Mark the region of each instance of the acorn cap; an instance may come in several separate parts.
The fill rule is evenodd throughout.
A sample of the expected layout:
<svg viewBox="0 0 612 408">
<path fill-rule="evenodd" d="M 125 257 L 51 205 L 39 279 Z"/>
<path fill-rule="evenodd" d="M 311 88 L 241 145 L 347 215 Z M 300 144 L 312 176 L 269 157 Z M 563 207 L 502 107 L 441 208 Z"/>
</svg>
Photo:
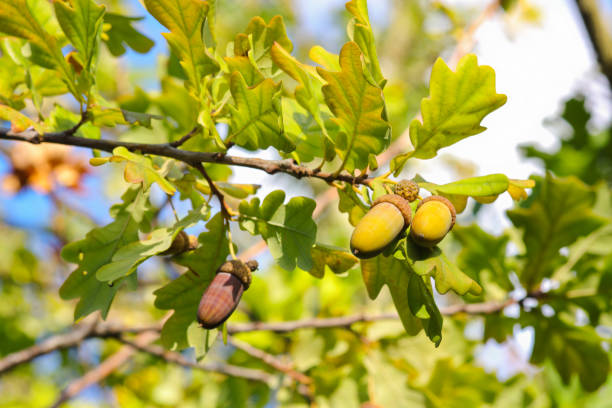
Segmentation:
<svg viewBox="0 0 612 408">
<path fill-rule="evenodd" d="M 396 194 L 407 200 L 411 202 L 415 201 L 418 197 L 420 189 L 417 183 L 413 181 L 407 180 L 401 180 L 395 185 L 394 190 L 395 194 Z"/>
<path fill-rule="evenodd" d="M 444 197 L 436 195 L 432 195 L 432 196 L 427 197 L 420 202 L 417 207 L 417 211 L 421 206 L 427 202 L 432 201 L 437 201 L 441 202 L 446 205 L 449 209 L 451 213 L 451 219 L 452 217 L 450 229 L 448 230 L 452 229 L 455 223 L 456 219 L 456 211 L 451 201 Z"/>
<path fill-rule="evenodd" d="M 233 275 L 241 281 L 244 286 L 244 290 L 248 289 L 252 281 L 251 272 L 258 268 L 258 262 L 255 260 L 250 260 L 246 262 L 246 263 L 240 260 L 232 260 L 224 262 L 217 270 L 216 273 L 228 273 Z"/>
<path fill-rule="evenodd" d="M 401 213 L 404 219 L 406 228 L 410 225 L 412 218 L 412 212 L 410 204 L 407 200 L 396 194 L 388 194 L 382 196 L 375 200 L 371 207 L 374 207 L 381 203 L 386 202 L 390 203 L 397 207 Z"/>
</svg>

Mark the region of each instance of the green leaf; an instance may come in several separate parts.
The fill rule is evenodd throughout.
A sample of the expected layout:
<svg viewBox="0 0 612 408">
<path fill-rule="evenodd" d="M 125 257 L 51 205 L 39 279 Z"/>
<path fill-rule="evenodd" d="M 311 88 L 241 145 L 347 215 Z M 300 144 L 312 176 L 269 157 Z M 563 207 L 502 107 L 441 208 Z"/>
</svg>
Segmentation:
<svg viewBox="0 0 612 408">
<path fill-rule="evenodd" d="M 200 246 L 195 250 L 175 258 L 176 262 L 191 269 L 168 284 L 154 292 L 156 308 L 175 311 L 165 324 L 161 333 L 161 341 L 164 347 L 171 349 L 183 349 L 190 346 L 188 339 L 188 329 L 196 319 L 197 308 L 202 295 L 214 277 L 217 269 L 226 259 L 229 253 L 229 244 L 226 237 L 224 221 L 219 212 L 206 224 L 207 231 L 202 233 L 198 238 Z"/>
<path fill-rule="evenodd" d="M 294 197 L 284 206 L 285 193 L 281 190 L 276 190 L 269 194 L 260 205 L 260 201 L 257 197 L 248 202 L 243 200 L 239 207 L 240 214 L 239 219 L 240 227 L 253 235 L 261 235 L 266 242 L 272 255 L 280 266 L 287 270 L 292 271 L 296 266 L 307 271 L 313 269 L 313 261 L 309 250 L 315 242 L 316 234 L 316 225 L 312 218 L 312 213 L 315 207 L 315 201 L 306 197 Z"/>
<path fill-rule="evenodd" d="M 48 130 L 55 131 L 64 131 L 73 128 L 81 119 L 79 115 L 68 110 L 60 105 L 56 104 L 53 110 L 46 119 L 44 123 L 48 126 Z M 100 139 L 101 135 L 100 129 L 89 122 L 81 125 L 75 134 L 80 137 L 92 139 Z"/>
<path fill-rule="evenodd" d="M 145 17 L 130 17 L 114 13 L 106 13 L 104 16 L 104 24 L 110 27 L 103 32 L 102 38 L 112 55 L 116 57 L 123 55 L 126 51 L 125 44 L 136 52 L 143 54 L 148 52 L 153 47 L 154 43 L 152 40 L 133 27 L 133 23 L 143 20 Z"/>
<path fill-rule="evenodd" d="M 234 41 L 234 56 L 248 56 L 254 66 L 267 77 L 271 77 L 275 70 L 270 52 L 274 44 L 277 43 L 283 48 L 289 52 L 293 49 L 292 43 L 286 34 L 286 30 L 282 16 L 277 15 L 272 18 L 268 24 L 259 16 L 254 17 L 250 22 L 245 32 L 237 35 Z"/>
<path fill-rule="evenodd" d="M 504 104 L 507 99 L 505 95 L 497 94 L 495 88 L 495 72 L 490 66 L 478 66 L 476 55 L 468 54 L 459 61 L 456 72 L 452 72 L 442 59 L 438 58 L 433 67 L 430 82 L 430 96 L 422 100 L 421 107 L 423 123 L 416 119 L 410 123 L 410 138 L 415 150 L 408 153 L 397 156 L 393 159 L 391 168 L 397 176 L 410 156 L 421 159 L 427 159 L 435 157 L 439 149 L 449 146 L 467 137 L 483 132 L 486 128 L 480 125 L 484 117 Z"/>
<path fill-rule="evenodd" d="M 509 186 L 509 179 L 503 174 L 493 174 L 488 176 L 473 177 L 442 185 L 436 185 L 432 183 L 419 183 L 420 186 L 437 194 L 443 193 L 444 194 L 472 196 L 473 197 L 497 195 L 506 191 Z"/>
<path fill-rule="evenodd" d="M 390 138 L 390 128 L 388 122 L 383 119 L 384 101 L 381 89 L 372 85 L 367 81 L 363 71 L 361 60 L 361 52 L 357 44 L 353 42 L 348 42 L 343 47 L 340 54 L 341 72 L 332 72 L 317 68 L 320 75 L 327 83 L 323 88 L 323 93 L 327 104 L 335 117 L 334 119 L 342 129 L 335 142 L 337 152 L 343 161 L 340 169 L 346 168 L 350 173 L 356 169 L 364 169 L 369 165 L 368 158 L 369 154 L 377 154 L 381 152 L 388 146 Z"/>
<path fill-rule="evenodd" d="M 202 33 L 208 10 L 208 2 L 200 0 L 144 0 L 145 7 L 160 23 L 170 30 L 170 33 L 163 33 L 171 49 L 179 58 L 181 65 L 188 77 L 191 88 L 195 90 L 195 94 L 199 97 L 201 90 L 201 81 L 204 76 L 218 72 L 219 66 L 209 54 L 203 40 Z"/>
<path fill-rule="evenodd" d="M 265 149 L 272 146 L 282 151 L 288 152 L 296 148 L 284 133 L 282 125 L 282 115 L 280 102 L 281 86 L 276 84 L 270 79 L 266 79 L 256 86 L 249 89 L 240 72 L 234 72 L 231 76 L 230 83 L 231 93 L 235 102 L 235 106 L 230 105 L 231 117 L 231 133 L 226 142 L 233 141 L 238 145 L 249 150 Z"/>
<path fill-rule="evenodd" d="M 28 1 L 26 0 L 5 0 L 0 3 L 0 32 L 28 40 L 32 46 L 32 59 L 46 67 L 50 67 L 57 70 L 70 91 L 78 101 L 82 101 L 82 97 L 75 85 L 75 80 L 73 71 L 64 58 L 61 47 L 56 38 L 47 32 L 41 23 L 37 18 L 44 3 L 43 0 Z"/>
<path fill-rule="evenodd" d="M 351 225 L 356 226 L 359 221 L 367 212 L 369 208 L 359 197 L 353 189 L 353 186 L 346 183 L 342 189 L 338 188 L 339 202 L 338 206 L 340 211 L 349 215 L 349 221 Z"/>
<path fill-rule="evenodd" d="M 321 244 L 315 244 L 311 249 L 311 254 L 313 261 L 313 267 L 308 272 L 316 278 L 323 278 L 326 270 L 328 270 L 335 274 L 341 274 L 351 269 L 358 261 L 356 257 L 344 249 L 329 246 Z"/>
<path fill-rule="evenodd" d="M 437 346 L 441 340 L 442 318 L 433 298 L 433 293 L 429 284 L 424 280 L 429 280 L 428 276 L 423 277 L 413 272 L 408 263 L 392 256 L 379 255 L 379 256 L 361 261 L 363 279 L 371 299 L 375 299 L 385 283 L 389 287 L 393 301 L 407 333 L 414 335 L 423 327 L 427 335 Z"/>
<path fill-rule="evenodd" d="M 113 207 L 112 212 L 115 220 L 108 225 L 91 230 L 84 239 L 66 245 L 62 250 L 62 258 L 68 262 L 76 263 L 78 266 L 61 286 L 59 293 L 62 298 L 67 300 L 79 298 L 74 314 L 75 320 L 85 316 L 99 309 L 103 318 L 107 316 L 110 306 L 115 295 L 124 280 L 120 280 L 111 285 L 101 282 L 96 278 L 96 274 L 99 269 L 110 262 L 119 248 L 133 242 L 138 241 L 138 227 L 139 221 L 132 216 L 142 211 L 139 207 L 147 203 L 139 200 L 139 189 L 129 189 L 123 197 L 124 203 L 118 206 Z"/>
<path fill-rule="evenodd" d="M 309 56 L 311 60 L 320 65 L 324 68 L 329 71 L 340 71 L 341 69 L 339 61 L 339 56 L 335 54 L 329 52 L 322 47 L 317 45 L 311 48 L 309 52 Z"/>
<path fill-rule="evenodd" d="M 318 125 L 323 136 L 327 138 L 331 142 L 322 116 L 321 103 L 324 101 L 321 89 L 322 83 L 315 75 L 316 72 L 313 67 L 306 66 L 291 56 L 290 53 L 277 43 L 275 43 L 271 50 L 271 56 L 275 64 L 277 65 L 286 73 L 298 83 L 294 91 L 296 101 L 313 116 L 314 120 Z"/>
<path fill-rule="evenodd" d="M 379 64 L 374 36 L 368 15 L 367 0 L 352 0 L 346 3 L 346 8 L 354 18 L 349 24 L 348 29 L 350 39 L 358 44 L 364 56 L 365 62 L 373 81 L 369 81 L 374 85 L 378 85 L 382 90 L 386 81 L 383 75 Z"/>
<path fill-rule="evenodd" d="M 462 249 L 458 257 L 458 264 L 475 280 L 482 282 L 481 273 L 485 272 L 489 274 L 491 281 L 506 291 L 512 290 L 513 286 L 509 279 L 509 275 L 511 270 L 507 262 L 506 252 L 509 241 L 509 237 L 506 235 L 495 237 L 485 232 L 478 225 L 474 224 L 466 227 L 455 225 L 452 231 L 453 235 L 462 245 Z"/>
<path fill-rule="evenodd" d="M 117 125 L 128 125 L 143 126 L 151 129 L 151 119 L 163 119 L 163 117 L 159 115 L 128 111 L 123 109 L 104 107 L 96 105 L 90 107 L 88 112 L 91 116 L 92 123 L 97 126 L 102 126 L 113 127 Z"/>
<path fill-rule="evenodd" d="M 602 340 L 593 327 L 586 326 L 580 327 L 571 326 L 556 318 L 549 320 L 540 318 L 535 326 L 535 336 L 531 362 L 535 364 L 541 364 L 546 357 L 550 358 L 565 384 L 569 384 L 572 376 L 577 374 L 583 388 L 587 391 L 591 392 L 596 390 L 606 381 L 610 368 L 608 353 L 601 346 Z"/>
<path fill-rule="evenodd" d="M 293 98 L 282 97 L 282 104 L 283 126 L 285 135 L 295 146 L 295 150 L 289 154 L 299 162 L 309 162 L 319 157 L 324 157 L 328 160 L 331 160 L 335 154 L 332 143 L 325 140 L 324 134 L 327 134 L 311 114 Z M 338 129 L 337 125 L 329 120 L 331 116 L 325 113 L 325 129 L 336 132 Z M 328 154 L 328 146 L 331 146 L 331 154 Z"/>
<path fill-rule="evenodd" d="M 594 214 L 592 208 L 595 202 L 596 195 L 594 190 L 574 177 L 557 178 L 549 174 L 545 178 L 535 177 L 536 183 L 536 190 L 532 193 L 533 198 L 528 206 L 508 211 L 508 216 L 516 227 L 523 229 L 523 237 L 526 247 L 526 261 L 524 267 L 518 274 L 521 281 L 528 290 L 534 289 L 544 277 L 551 276 L 560 257 L 559 250 L 563 247 L 575 242 L 578 238 L 587 235 L 607 223 L 606 219 Z"/>
<path fill-rule="evenodd" d="M 169 248 L 176 237 L 183 229 L 191 227 L 204 218 L 203 211 L 207 209 L 197 209 L 189 212 L 189 214 L 174 225 L 173 227 L 156 229 L 144 240 L 139 240 L 128 244 L 119 248 L 113 256 L 111 261 L 97 270 L 96 276 L 99 281 L 111 282 L 134 273 L 139 265 L 151 257 L 159 254 L 165 251 Z"/>
<path fill-rule="evenodd" d="M 85 69 L 90 72 L 92 63 L 97 53 L 102 27 L 103 16 L 105 12 L 105 6 L 99 6 L 92 0 L 72 0 L 69 4 L 62 1 L 54 1 L 53 3 L 58 21 L 62 29 L 66 36 L 79 53 Z"/>
</svg>

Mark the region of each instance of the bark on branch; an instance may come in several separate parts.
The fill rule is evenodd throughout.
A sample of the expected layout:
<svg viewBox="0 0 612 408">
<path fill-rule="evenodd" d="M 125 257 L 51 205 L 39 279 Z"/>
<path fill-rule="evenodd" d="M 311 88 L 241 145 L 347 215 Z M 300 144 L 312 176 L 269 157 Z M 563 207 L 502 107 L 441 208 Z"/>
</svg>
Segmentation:
<svg viewBox="0 0 612 408">
<path fill-rule="evenodd" d="M 102 139 L 91 139 L 75 136 L 73 128 L 62 132 L 51 132 L 40 134 L 30 129 L 23 132 L 16 133 L 6 128 L 0 128 L 0 139 L 19 141 L 37 144 L 42 143 L 53 143 L 95 149 L 111 153 L 114 148 L 122 146 L 131 151 L 171 158 L 178 160 L 195 167 L 204 163 L 213 163 L 252 168 L 264 171 L 269 174 L 285 173 L 297 178 L 317 178 L 327 182 L 342 181 L 354 184 L 369 184 L 368 175 L 353 176 L 346 172 L 339 174 L 330 173 L 296 164 L 292 159 L 278 160 L 269 160 L 226 155 L 221 153 L 199 152 L 180 149 L 174 146 L 173 143 L 153 144 L 126 142 Z"/>
</svg>

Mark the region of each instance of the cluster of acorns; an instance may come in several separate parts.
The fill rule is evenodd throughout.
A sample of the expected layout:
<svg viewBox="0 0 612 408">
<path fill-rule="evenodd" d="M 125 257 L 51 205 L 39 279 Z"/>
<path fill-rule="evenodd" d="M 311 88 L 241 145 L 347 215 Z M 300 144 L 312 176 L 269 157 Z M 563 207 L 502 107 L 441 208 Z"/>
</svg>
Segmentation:
<svg viewBox="0 0 612 408">
<path fill-rule="evenodd" d="M 413 218 L 410 203 L 418 199 L 419 187 L 415 182 L 403 180 L 395 185 L 394 193 L 379 197 L 356 226 L 350 241 L 351 250 L 354 255 L 363 259 L 372 257 L 378 254 L 410 228 L 410 237 L 417 244 L 424 247 L 432 247 L 442 240 L 454 225 L 456 216 L 455 208 L 449 200 L 440 196 L 431 196 L 420 200 Z M 251 285 L 251 273 L 258 268 L 257 261 L 230 260 L 223 263 L 217 270 L 214 278 L 203 294 L 197 312 L 197 319 L 201 326 L 207 329 L 217 328 L 228 319 L 236 308 L 244 291 Z M 194 242 L 184 234 L 177 236 L 177 248 L 165 254 L 172 254 L 195 248 Z"/>
<path fill-rule="evenodd" d="M 410 203 L 418 199 L 419 187 L 414 181 L 403 180 L 396 184 L 393 194 L 384 195 L 375 200 L 370 209 L 358 223 L 351 237 L 350 245 L 352 253 L 356 256 L 363 259 L 370 258 L 379 254 L 405 232 L 410 227 L 409 237 L 418 245 L 424 247 L 433 247 L 442 240 L 455 224 L 456 212 L 452 203 L 444 197 L 435 195 L 422 199 L 418 204 L 413 218 Z"/>
</svg>

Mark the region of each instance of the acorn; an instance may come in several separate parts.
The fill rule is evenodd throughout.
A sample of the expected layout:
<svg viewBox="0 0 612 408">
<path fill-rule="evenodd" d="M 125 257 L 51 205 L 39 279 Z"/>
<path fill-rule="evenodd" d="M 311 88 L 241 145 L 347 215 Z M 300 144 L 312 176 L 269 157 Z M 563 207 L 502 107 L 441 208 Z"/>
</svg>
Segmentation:
<svg viewBox="0 0 612 408">
<path fill-rule="evenodd" d="M 400 180 L 394 187 L 394 192 L 398 195 L 410 202 L 415 201 L 418 197 L 420 188 L 416 182 L 408 180 Z"/>
<path fill-rule="evenodd" d="M 359 258 L 364 259 L 373 257 L 380 253 L 391 243 L 410 225 L 412 214 L 410 204 L 407 200 L 396 194 L 388 194 L 380 197 L 373 203 L 371 208 L 357 224 L 352 234 L 350 242 L 351 252 Z"/>
<path fill-rule="evenodd" d="M 452 203 L 444 197 L 440 196 L 431 196 L 422 200 L 419 204 L 415 213 L 411 226 L 410 235 L 414 242 L 423 247 L 433 247 L 442 240 L 455 224 L 456 212 Z"/>
<path fill-rule="evenodd" d="M 238 305 L 244 291 L 249 288 L 251 281 L 251 272 L 256 270 L 259 267 L 257 261 L 251 260 L 244 262 L 240 260 L 232 260 L 224 262 L 217 270 L 216 274 L 209 286 L 206 288 L 200 301 L 197 313 L 197 320 L 203 328 L 209 329 L 213 329 L 219 326 L 229 318 Z"/>
<path fill-rule="evenodd" d="M 176 236 L 172 242 L 169 248 L 161 253 L 159 254 L 163 256 L 168 255 L 176 255 L 184 252 L 190 250 L 197 248 L 198 244 L 197 237 L 188 234 L 184 231 L 180 231 Z"/>
</svg>

